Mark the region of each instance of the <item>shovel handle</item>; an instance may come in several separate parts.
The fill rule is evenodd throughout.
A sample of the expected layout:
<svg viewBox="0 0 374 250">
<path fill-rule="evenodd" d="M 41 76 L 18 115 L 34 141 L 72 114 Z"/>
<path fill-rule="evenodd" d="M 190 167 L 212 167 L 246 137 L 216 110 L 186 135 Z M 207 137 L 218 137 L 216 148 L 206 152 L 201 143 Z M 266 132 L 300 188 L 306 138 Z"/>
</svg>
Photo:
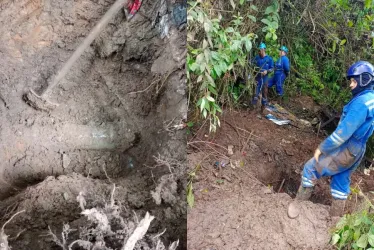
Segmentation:
<svg viewBox="0 0 374 250">
<path fill-rule="evenodd" d="M 91 31 L 88 35 L 74 52 L 69 59 L 59 71 L 53 78 L 52 83 L 48 86 L 46 90 L 42 95 L 46 95 L 48 91 L 51 91 L 65 76 L 69 71 L 73 65 L 82 54 L 91 44 L 95 38 L 99 35 L 102 30 L 109 22 L 112 18 L 122 7 L 128 3 L 128 0 L 117 0 L 110 8 L 105 14 Z"/>
</svg>

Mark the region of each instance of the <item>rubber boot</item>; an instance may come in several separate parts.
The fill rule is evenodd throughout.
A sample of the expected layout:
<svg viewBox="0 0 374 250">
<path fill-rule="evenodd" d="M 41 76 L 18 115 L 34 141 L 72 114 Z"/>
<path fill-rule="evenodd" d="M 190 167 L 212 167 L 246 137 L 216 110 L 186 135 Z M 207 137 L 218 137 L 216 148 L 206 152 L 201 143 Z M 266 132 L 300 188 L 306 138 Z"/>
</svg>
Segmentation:
<svg viewBox="0 0 374 250">
<path fill-rule="evenodd" d="M 263 105 L 262 103 L 261 108 L 260 114 L 263 115 L 265 107 L 264 103 Z"/>
<path fill-rule="evenodd" d="M 333 217 L 339 217 L 343 216 L 344 212 L 345 204 L 346 200 L 334 199 L 333 198 L 332 203 L 330 210 L 330 216 Z"/>
<path fill-rule="evenodd" d="M 313 190 L 313 188 L 311 187 L 303 187 L 301 184 L 296 195 L 296 199 L 298 200 L 302 200 L 304 201 L 309 200 L 312 194 Z"/>
<path fill-rule="evenodd" d="M 276 100 L 277 104 L 281 106 L 282 104 L 282 96 L 277 96 Z"/>
<path fill-rule="evenodd" d="M 295 200 L 290 203 L 288 207 L 288 211 L 287 211 L 289 218 L 293 219 L 297 217 L 300 213 L 300 201 L 304 201 L 309 200 L 311 196 L 313 191 L 313 187 L 303 187 L 301 184 L 300 186 L 296 195 L 296 196 Z"/>
</svg>

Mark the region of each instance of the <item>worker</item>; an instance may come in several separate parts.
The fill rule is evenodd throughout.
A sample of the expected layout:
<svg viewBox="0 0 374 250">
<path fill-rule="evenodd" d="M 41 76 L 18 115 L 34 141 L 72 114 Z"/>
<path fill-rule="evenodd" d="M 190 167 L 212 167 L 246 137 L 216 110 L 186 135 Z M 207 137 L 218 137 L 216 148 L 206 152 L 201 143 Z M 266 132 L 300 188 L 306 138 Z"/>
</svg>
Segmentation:
<svg viewBox="0 0 374 250">
<path fill-rule="evenodd" d="M 139 10 L 142 3 L 142 0 L 129 0 L 127 6 L 126 8 L 125 6 L 125 11 L 127 20 L 130 20 L 137 12 Z"/>
<path fill-rule="evenodd" d="M 273 77 L 269 79 L 269 82 L 264 94 L 266 99 L 267 99 L 268 95 L 268 88 L 271 88 L 275 85 L 276 92 L 278 96 L 279 102 L 282 97 L 284 93 L 283 89 L 283 85 L 285 80 L 288 76 L 290 71 L 290 64 L 289 60 L 287 56 L 288 50 L 286 46 L 283 46 L 279 48 L 279 55 L 280 57 L 275 64 L 275 70 L 274 75 Z"/>
<path fill-rule="evenodd" d="M 268 74 L 272 72 L 274 67 L 274 63 L 272 58 L 268 55 L 266 55 L 266 46 L 263 42 L 259 46 L 259 55 L 256 56 L 251 63 L 253 63 L 259 68 L 259 72 L 258 72 L 255 77 L 256 83 L 257 81 L 255 95 L 251 103 L 255 106 L 256 105 L 259 98 L 260 92 L 262 95 L 261 105 L 262 103 L 261 112 L 267 104 L 267 100 L 264 96 L 264 86 L 265 88 L 268 82 Z"/>
<path fill-rule="evenodd" d="M 330 186 L 333 199 L 329 214 L 333 217 L 339 217 L 343 215 L 345 203 L 350 193 L 350 177 L 360 163 L 364 156 L 368 139 L 372 135 L 374 127 L 374 93 L 373 89 L 374 83 L 374 66 L 368 62 L 364 61 L 358 61 L 351 66 L 347 72 L 347 77 L 350 82 L 352 97 L 349 103 L 344 106 L 339 125 L 334 132 L 319 145 L 314 154 L 314 157 L 306 163 L 303 170 L 301 183 L 296 196 L 296 200 L 289 205 L 288 214 L 291 218 L 296 218 L 300 210 L 298 201 L 303 200 L 308 200 L 311 196 L 316 180 L 324 176 L 331 176 L 332 180 Z"/>
</svg>

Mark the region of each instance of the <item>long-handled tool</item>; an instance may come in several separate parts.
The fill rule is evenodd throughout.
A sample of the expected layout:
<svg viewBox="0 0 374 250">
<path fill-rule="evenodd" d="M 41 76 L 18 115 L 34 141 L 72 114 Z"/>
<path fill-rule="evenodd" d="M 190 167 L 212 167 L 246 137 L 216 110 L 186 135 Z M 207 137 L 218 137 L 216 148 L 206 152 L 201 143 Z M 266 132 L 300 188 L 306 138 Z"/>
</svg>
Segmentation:
<svg viewBox="0 0 374 250">
<path fill-rule="evenodd" d="M 47 111 L 52 110 L 59 105 L 48 101 L 48 98 L 51 93 L 53 88 L 58 85 L 60 81 L 64 78 L 73 65 L 82 54 L 91 44 L 95 38 L 99 35 L 102 30 L 109 22 L 114 15 L 125 5 L 127 5 L 128 0 L 117 0 L 106 13 L 96 25 L 89 34 L 75 51 L 69 59 L 59 71 L 57 74 L 50 78 L 48 86 L 39 95 L 34 91 L 32 89 L 22 97 L 29 105 L 38 110 L 43 110 Z"/>
</svg>

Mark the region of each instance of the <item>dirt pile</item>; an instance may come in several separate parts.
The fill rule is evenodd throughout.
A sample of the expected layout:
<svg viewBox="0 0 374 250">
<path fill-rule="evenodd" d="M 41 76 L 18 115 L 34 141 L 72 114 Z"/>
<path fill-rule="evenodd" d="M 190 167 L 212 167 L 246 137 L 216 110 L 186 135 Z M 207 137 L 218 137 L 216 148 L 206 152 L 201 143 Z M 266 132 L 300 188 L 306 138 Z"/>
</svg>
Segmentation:
<svg viewBox="0 0 374 250">
<path fill-rule="evenodd" d="M 18 249 L 51 249 L 55 245 L 47 239 L 41 240 L 39 236 L 48 231 L 48 224 L 54 230 L 61 229 L 62 223 L 76 221 L 79 211 L 75 199 L 81 188 L 86 187 L 87 193 L 107 197 L 108 182 L 115 182 L 119 188 L 129 183 L 135 184 L 122 194 L 122 204 L 127 204 L 128 211 L 153 212 L 157 219 L 150 231 L 169 228 L 162 238 L 168 243 L 179 238 L 183 249 L 185 214 L 183 207 L 184 184 L 181 178 L 185 168 L 185 132 L 180 129 L 186 116 L 185 79 L 184 59 L 186 30 L 177 26 L 173 20 L 173 9 L 176 5 L 175 1 L 143 1 L 140 12 L 128 23 L 122 11 L 114 18 L 53 92 L 51 99 L 60 105 L 50 113 L 37 111 L 27 105 L 21 98 L 29 89 L 40 90 L 46 86 L 49 78 L 58 70 L 114 1 L 87 1 L 27 0 L 21 1 L 3 1 L 0 5 L 1 41 L 0 92 L 7 106 L 0 105 L 0 192 L 2 217 L 4 222 L 13 212 L 23 208 L 27 210 L 6 227 L 11 234 L 27 229 L 10 243 Z M 162 198 L 156 202 L 152 197 L 151 191 L 162 193 L 172 192 L 173 199 Z M 75 172 L 79 183 L 68 189 L 70 177 L 63 177 Z M 23 191 L 25 187 L 42 182 L 41 186 Z M 59 177 L 52 186 L 50 176 Z M 165 179 L 174 184 L 164 186 Z"/>
</svg>

